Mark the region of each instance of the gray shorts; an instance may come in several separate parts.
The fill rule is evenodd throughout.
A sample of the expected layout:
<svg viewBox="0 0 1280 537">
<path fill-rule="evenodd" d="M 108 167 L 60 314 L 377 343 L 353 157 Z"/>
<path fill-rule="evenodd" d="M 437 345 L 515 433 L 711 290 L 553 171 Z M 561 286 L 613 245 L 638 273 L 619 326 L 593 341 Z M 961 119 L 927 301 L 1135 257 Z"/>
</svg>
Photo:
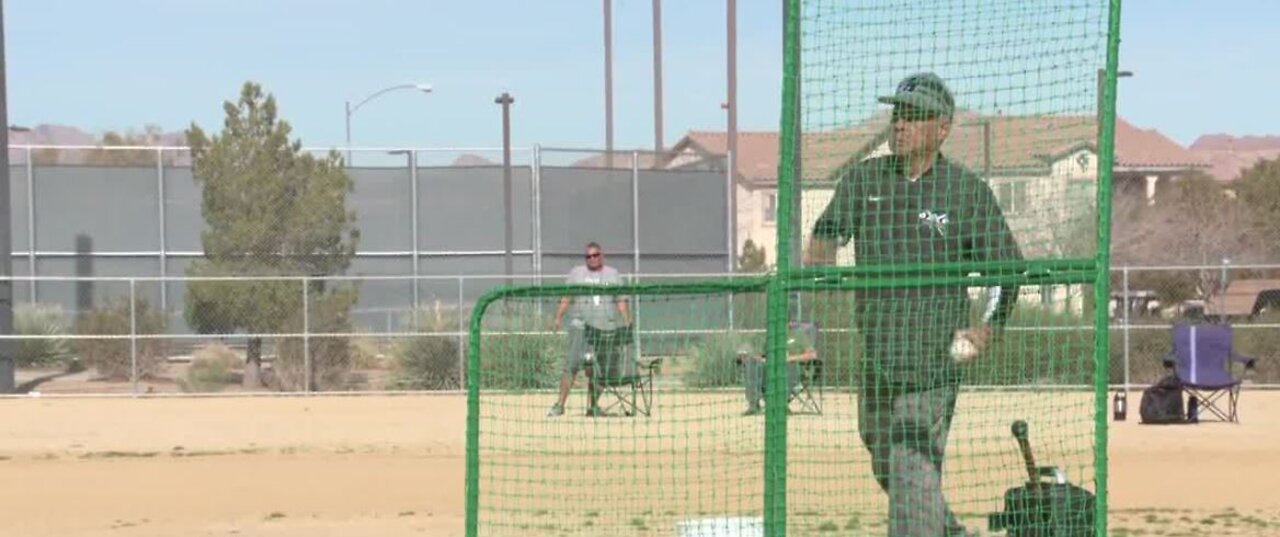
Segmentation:
<svg viewBox="0 0 1280 537">
<path fill-rule="evenodd" d="M 585 357 L 587 350 L 587 344 L 585 334 L 585 325 L 579 320 L 571 320 L 567 325 L 567 350 L 564 364 L 563 373 L 571 375 L 575 375 L 584 368 L 585 361 Z"/>
</svg>

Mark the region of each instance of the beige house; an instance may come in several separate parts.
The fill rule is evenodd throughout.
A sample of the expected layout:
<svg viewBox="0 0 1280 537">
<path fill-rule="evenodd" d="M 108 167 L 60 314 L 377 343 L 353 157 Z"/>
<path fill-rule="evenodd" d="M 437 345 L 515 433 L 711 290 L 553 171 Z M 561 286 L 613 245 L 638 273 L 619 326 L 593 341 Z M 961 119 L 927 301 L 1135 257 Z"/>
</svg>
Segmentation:
<svg viewBox="0 0 1280 537">
<path fill-rule="evenodd" d="M 1026 256 L 1042 258 L 1087 256 L 1089 226 L 1093 223 L 1097 176 L 1096 123 L 1092 116 L 988 116 L 961 112 L 942 152 L 989 181 Z M 801 245 L 806 241 L 813 222 L 830 201 L 839 170 L 850 163 L 887 153 L 888 111 L 851 128 L 806 135 L 802 145 Z M 737 243 L 739 254 L 747 240 L 765 248 L 767 261 L 771 266 L 776 258 L 778 135 L 773 132 L 743 132 L 739 134 L 736 182 Z M 1144 195 L 1150 204 L 1156 202 L 1159 185 L 1191 170 L 1208 166 L 1203 160 L 1156 131 L 1139 129 L 1120 118 L 1116 120 L 1115 195 Z M 703 158 L 722 158 L 727 152 L 727 135 L 722 132 L 693 131 L 671 148 L 665 167 L 687 166 Z M 1040 289 L 1038 300 L 1047 304 L 1060 304 L 1070 310 L 1079 310 L 1081 288 Z M 850 247 L 840 251 L 841 263 L 853 263 Z"/>
</svg>

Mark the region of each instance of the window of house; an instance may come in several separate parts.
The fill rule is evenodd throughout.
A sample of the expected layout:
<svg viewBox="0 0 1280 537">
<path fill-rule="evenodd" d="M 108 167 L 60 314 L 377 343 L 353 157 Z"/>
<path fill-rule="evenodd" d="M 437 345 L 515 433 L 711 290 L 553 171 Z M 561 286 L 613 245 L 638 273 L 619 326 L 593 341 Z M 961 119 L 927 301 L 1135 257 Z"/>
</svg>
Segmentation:
<svg viewBox="0 0 1280 537">
<path fill-rule="evenodd" d="M 1012 181 L 999 184 L 996 190 L 996 194 L 999 202 L 1006 213 L 1016 214 L 1028 210 L 1027 185 L 1026 181 Z"/>
<path fill-rule="evenodd" d="M 762 218 L 765 223 L 776 223 L 776 218 L 777 200 L 776 193 L 768 193 L 763 195 L 762 208 Z"/>
</svg>

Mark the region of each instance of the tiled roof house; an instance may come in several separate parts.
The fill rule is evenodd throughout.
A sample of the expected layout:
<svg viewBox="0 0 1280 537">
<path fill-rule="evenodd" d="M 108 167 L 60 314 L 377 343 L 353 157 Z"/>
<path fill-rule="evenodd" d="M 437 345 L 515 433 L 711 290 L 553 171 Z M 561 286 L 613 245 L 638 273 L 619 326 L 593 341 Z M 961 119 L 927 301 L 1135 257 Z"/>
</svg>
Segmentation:
<svg viewBox="0 0 1280 537">
<path fill-rule="evenodd" d="M 942 152 L 988 180 L 1029 256 L 1061 256 L 1065 230 L 1081 218 L 1091 218 L 1097 173 L 1096 122 L 1092 116 L 987 116 L 960 112 Z M 883 112 L 853 127 L 804 135 L 803 147 L 802 241 L 807 240 L 808 227 L 831 198 L 833 181 L 841 167 L 866 158 L 887 153 L 888 117 Z M 739 251 L 747 239 L 765 248 L 768 263 L 773 263 L 776 226 L 776 194 L 779 138 L 777 132 L 739 132 L 737 183 L 737 242 Z M 1115 130 L 1116 150 L 1113 174 L 1117 195 L 1142 195 L 1154 203 L 1158 184 L 1193 170 L 1209 168 L 1206 161 L 1155 130 L 1139 128 L 1118 117 Z M 707 158 L 723 159 L 728 150 L 725 132 L 691 131 L 670 149 L 663 167 L 682 167 Z"/>
</svg>

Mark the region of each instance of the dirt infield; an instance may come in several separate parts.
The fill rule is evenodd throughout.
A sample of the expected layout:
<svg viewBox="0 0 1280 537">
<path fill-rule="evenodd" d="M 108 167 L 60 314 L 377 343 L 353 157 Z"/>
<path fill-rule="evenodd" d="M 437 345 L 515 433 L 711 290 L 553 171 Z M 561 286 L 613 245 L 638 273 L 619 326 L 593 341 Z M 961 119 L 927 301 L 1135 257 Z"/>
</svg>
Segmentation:
<svg viewBox="0 0 1280 537">
<path fill-rule="evenodd" d="M 464 400 L 459 396 L 417 396 L 82 399 L 31 398 L 0 400 L 0 495 L 0 535 L 75 536 L 240 535 L 294 537 L 343 536 L 449 536 L 462 534 Z M 1272 477 L 1280 474 L 1280 392 L 1253 392 L 1241 396 L 1241 425 L 1143 426 L 1131 421 L 1113 424 L 1110 450 L 1113 535 L 1280 535 L 1280 496 L 1273 493 Z M 797 416 L 790 431 L 795 450 L 792 483 L 819 482 L 841 463 L 859 464 L 854 451 L 837 450 L 854 431 L 839 410 L 810 421 Z M 678 464 L 716 470 L 686 477 L 717 486 L 735 482 L 743 484 L 727 502 L 757 505 L 758 454 L 746 449 L 727 457 L 721 452 L 681 458 Z M 834 517 L 827 504 L 846 502 L 851 493 L 798 485 L 793 489 L 792 520 L 840 535 L 861 534 L 845 516 L 817 523 L 823 516 Z M 977 440 L 1000 433 L 959 424 L 952 440 L 953 450 L 1001 452 L 999 468 L 968 461 L 948 470 L 976 475 L 991 471 L 990 488 L 1005 488 L 1006 445 Z M 521 430 L 528 436 L 589 433 L 587 418 L 568 416 L 555 426 Z M 655 415 L 650 426 L 619 419 L 602 425 L 622 434 L 642 434 L 642 427 L 673 427 Z M 759 422 L 722 419 L 738 440 L 760 434 Z M 689 399 L 690 408 L 736 410 L 737 401 L 728 396 L 705 401 Z M 654 507 L 647 534 L 674 535 L 661 507 Z M 1079 447 L 1046 441 L 1045 457 L 1070 461 Z M 590 526 L 560 519 L 551 534 L 591 534 Z M 873 491 L 874 480 L 844 481 L 857 490 Z M 965 395 L 959 420 L 966 420 L 963 404 L 980 405 L 982 398 Z M 544 405 L 527 405 L 531 416 L 540 416 Z M 713 505 L 703 490 L 694 501 Z M 873 523 L 866 523 L 867 534 L 876 534 Z M 1129 398 L 1136 409 L 1139 393 Z M 1017 408 L 1016 400 L 1000 408 Z"/>
</svg>

